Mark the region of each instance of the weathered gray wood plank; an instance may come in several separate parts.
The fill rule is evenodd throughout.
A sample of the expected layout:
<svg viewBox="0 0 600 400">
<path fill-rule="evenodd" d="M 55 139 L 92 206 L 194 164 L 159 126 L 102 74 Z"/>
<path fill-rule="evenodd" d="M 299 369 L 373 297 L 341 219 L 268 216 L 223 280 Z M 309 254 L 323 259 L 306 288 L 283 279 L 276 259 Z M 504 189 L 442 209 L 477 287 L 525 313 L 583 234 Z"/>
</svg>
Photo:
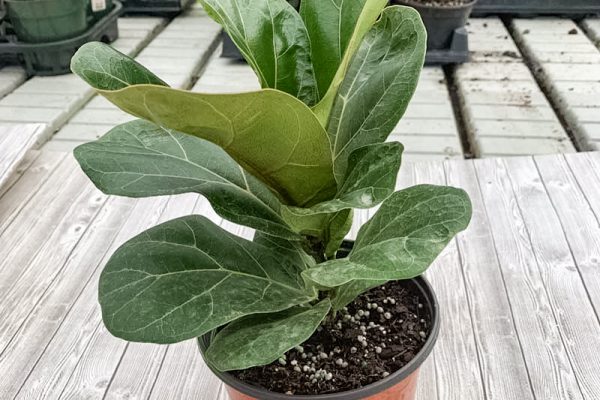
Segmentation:
<svg viewBox="0 0 600 400">
<path fill-rule="evenodd" d="M 427 276 L 430 280 L 440 303 L 441 323 L 441 332 L 434 352 L 435 358 L 437 389 L 437 399 L 442 400 L 476 400 L 484 398 L 483 385 L 478 357 L 475 345 L 475 340 L 467 295 L 456 240 L 453 240 L 427 271 Z M 425 184 L 446 185 L 446 178 L 443 163 L 435 162 L 428 162 L 405 167 L 411 170 L 415 182 L 419 184 Z"/>
<path fill-rule="evenodd" d="M 0 295 L 0 314 L 2 318 L 0 322 L 0 351 L 5 348 L 17 330 L 46 291 L 60 273 L 65 263 L 70 256 L 74 248 L 85 235 L 88 227 L 94 220 L 108 198 L 90 186 L 82 188 L 81 195 L 74 199 L 68 199 L 68 203 L 56 205 L 69 210 L 61 218 L 55 230 L 41 241 L 43 245 L 32 259 L 29 254 L 21 254 L 17 257 L 11 257 L 8 261 L 22 268 L 9 268 L 19 274 L 1 274 L 4 278 Z M 25 240 L 39 240 L 32 235 Z"/>
<path fill-rule="evenodd" d="M 589 207 L 593 212 L 596 222 L 583 203 L 581 198 L 577 199 L 577 209 L 581 214 L 576 217 L 578 222 L 585 218 L 584 224 L 580 226 L 578 231 L 573 232 L 574 243 L 584 235 L 586 240 L 580 244 L 576 243 L 572 244 L 574 255 L 587 288 L 591 300 L 597 315 L 600 315 L 600 258 L 597 253 L 598 245 L 598 236 L 588 237 L 587 233 L 594 234 L 598 233 L 598 220 L 600 220 L 600 153 L 595 152 L 591 153 L 581 153 L 576 156 L 565 157 L 582 193 Z M 567 239 L 571 242 L 571 231 L 576 228 L 577 223 L 567 221 L 563 226 L 568 235 Z M 565 212 L 561 212 L 558 216 L 562 219 L 570 216 Z"/>
<path fill-rule="evenodd" d="M 0 194 L 0 235 L 12 222 L 23 208 L 26 207 L 30 199 L 36 194 L 66 155 L 61 153 L 47 152 L 42 152 L 35 160 L 31 166 L 14 182 L 9 183 L 6 188 L 7 192 Z"/>
<path fill-rule="evenodd" d="M 91 339 L 88 347 L 81 357 L 62 393 L 61 398 L 70 399 L 93 398 L 100 398 L 104 396 L 114 374 L 123 358 L 128 346 L 127 342 L 112 336 L 105 328 L 98 314 L 98 328 Z M 157 223 L 161 223 L 171 219 L 189 214 L 192 210 L 197 199 L 193 194 L 186 196 L 174 196 L 170 197 L 164 211 L 160 216 Z"/>
<path fill-rule="evenodd" d="M 538 221 L 536 246 L 544 256 L 539 258 L 545 261 L 544 271 L 552 285 L 554 301 L 567 336 L 566 344 L 584 396 L 589 399 L 596 399 L 600 394 L 600 381 L 598 373 L 600 362 L 600 355 L 589 350 L 600 347 L 600 326 L 598 322 L 597 313 L 590 302 L 590 296 L 597 288 L 598 264 L 597 260 L 600 256 L 600 227 L 584 196 L 581 192 L 564 158 L 559 156 L 548 156 L 535 159 L 543 185 L 550 198 L 543 206 L 546 208 L 553 207 L 556 213 L 553 217 Z M 539 215 L 539 207 L 531 209 L 532 218 Z M 562 274 L 553 278 L 549 271 Z M 531 231 L 537 226 L 531 223 Z M 523 173 L 513 175 L 522 177 Z"/>
<path fill-rule="evenodd" d="M 8 325 L 12 330 L 9 335 L 5 328 L 1 338 L 12 339 L 0 356 L 0 368 L 4 378 L 0 383 L 0 392 L 3 398 L 11 398 L 17 392 L 65 317 L 103 258 L 133 208 L 134 200 L 114 197 L 109 199 L 97 217 L 52 283 L 45 292 L 22 325 Z M 36 272 L 44 271 L 43 265 Z M 58 268 L 50 263 L 49 267 Z"/>
<path fill-rule="evenodd" d="M 0 298 L 3 298 L 8 289 L 28 266 L 40 250 L 46 243 L 46 239 L 62 224 L 68 223 L 65 215 L 75 213 L 74 209 L 70 208 L 73 202 L 77 202 L 78 206 L 83 207 L 87 204 L 93 203 L 96 198 L 101 197 L 82 174 L 72 174 L 75 163 L 74 158 L 66 158 L 47 182 L 45 186 L 31 199 L 30 205 L 21 211 L 0 237 Z M 21 268 L 14 268 L 15 264 Z"/>
<path fill-rule="evenodd" d="M 12 178 L 22 166 L 28 152 L 35 148 L 39 139 L 44 126 L 39 124 L 28 124 L 26 125 L 14 125 L 0 126 L 0 193 L 3 193 L 5 187 Z"/>
<path fill-rule="evenodd" d="M 100 324 L 100 308 L 97 301 L 98 281 L 100 270 L 99 267 L 94 273 L 74 304 L 67 313 L 53 336 L 48 338 L 41 355 L 35 361 L 35 367 L 28 376 L 19 378 L 25 380 L 17 397 L 19 399 L 50 399 L 59 398 L 78 363 L 83 354 L 87 351 L 91 340 Z M 155 224 L 164 210 L 168 202 L 168 197 L 160 197 L 137 200 L 133 211 L 114 241 L 112 246 L 100 263 L 104 265 L 116 247 L 143 230 Z M 125 344 L 115 339 L 115 347 L 123 351 Z M 108 355 L 100 354 L 96 362 L 101 364 Z M 106 387 L 108 380 L 101 386 Z"/>
<path fill-rule="evenodd" d="M 209 370 L 202 359 L 195 341 L 192 340 L 169 346 L 162 369 L 152 393 L 150 400 L 207 399 L 217 399 L 220 389 L 220 382 L 216 376 Z"/>
<path fill-rule="evenodd" d="M 534 399 L 520 345 L 494 247 L 488 219 L 485 210 L 474 167 L 472 162 L 449 163 L 445 164 L 449 184 L 463 188 L 470 195 L 473 205 L 473 216 L 469 227 L 457 237 L 458 248 L 462 263 L 471 314 L 474 324 L 474 331 L 484 385 L 486 400 L 517 400 Z"/>
<path fill-rule="evenodd" d="M 535 251 L 537 241 L 536 232 L 531 233 L 526 226 L 522 213 L 530 212 L 531 198 L 522 199 L 526 204 L 521 205 L 513 192 L 512 182 L 503 159 L 479 161 L 475 164 L 498 259 L 509 298 L 513 317 L 518 332 L 523 354 L 529 370 L 531 382 L 536 398 L 551 399 L 579 399 L 583 398 L 568 357 L 561 333 L 564 332 L 562 321 L 555 318 L 556 309 L 552 307 L 552 303 L 543 280 Z M 528 182 L 520 181 L 519 189 L 531 187 L 533 182 L 540 180 L 535 166 L 530 158 L 520 158 L 518 161 L 520 168 L 514 168 L 515 173 L 528 178 Z M 540 207 L 537 203 L 535 219 L 546 221 L 553 212 L 551 208 Z M 545 273 L 563 276 L 559 268 L 556 267 Z"/>
</svg>

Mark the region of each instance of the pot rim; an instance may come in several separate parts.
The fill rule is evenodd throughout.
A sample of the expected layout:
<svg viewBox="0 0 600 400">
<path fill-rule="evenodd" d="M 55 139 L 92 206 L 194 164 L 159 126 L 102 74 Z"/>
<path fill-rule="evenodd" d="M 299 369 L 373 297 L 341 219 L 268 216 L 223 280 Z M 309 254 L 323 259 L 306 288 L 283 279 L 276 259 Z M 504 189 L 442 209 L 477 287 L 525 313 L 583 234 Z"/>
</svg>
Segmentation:
<svg viewBox="0 0 600 400">
<path fill-rule="evenodd" d="M 244 394 L 258 399 L 269 400 L 288 400 L 292 399 L 315 400 L 360 400 L 380 393 L 394 386 L 408 377 L 420 367 L 432 351 L 439 335 L 440 325 L 439 304 L 436 296 L 430 284 L 424 276 L 420 276 L 411 279 L 423 293 L 432 318 L 432 325 L 430 334 L 424 345 L 414 358 L 407 363 L 404 367 L 386 377 L 364 387 L 348 391 L 316 395 L 287 395 L 282 393 L 274 392 L 248 384 L 236 378 L 229 373 L 216 370 L 207 362 L 206 363 L 213 373 L 227 385 Z M 197 338 L 200 352 L 204 359 L 203 351 L 207 348 L 212 332 Z"/>
<path fill-rule="evenodd" d="M 393 0 L 393 4 L 410 6 L 416 8 L 420 8 L 430 10 L 457 10 L 466 9 L 473 6 L 478 0 L 472 0 L 469 2 L 464 4 L 452 6 L 436 6 L 428 4 L 422 4 L 415 0 Z M 403 4 L 398 4 L 401 2 Z"/>
</svg>

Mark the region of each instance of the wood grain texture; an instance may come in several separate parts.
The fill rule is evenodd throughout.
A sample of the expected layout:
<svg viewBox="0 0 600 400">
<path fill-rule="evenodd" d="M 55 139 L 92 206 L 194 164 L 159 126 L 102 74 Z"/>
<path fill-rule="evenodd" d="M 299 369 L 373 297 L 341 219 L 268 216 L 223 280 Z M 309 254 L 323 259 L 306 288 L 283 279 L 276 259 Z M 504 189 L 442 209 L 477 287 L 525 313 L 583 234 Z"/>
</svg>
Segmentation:
<svg viewBox="0 0 600 400">
<path fill-rule="evenodd" d="M 475 164 L 498 259 L 511 305 L 512 314 L 518 333 L 524 357 L 530 372 L 530 379 L 536 398 L 561 400 L 583 398 L 568 357 L 561 334 L 561 322 L 557 320 L 543 280 L 535 251 L 537 243 L 531 242 L 538 237 L 529 238 L 531 234 L 525 223 L 522 213 L 533 212 L 531 198 L 520 198 L 528 204 L 517 201 L 504 160 L 481 160 Z M 539 178 L 535 166 L 530 158 L 522 158 L 518 167 L 513 170 L 521 177 L 527 176 L 528 181 L 522 181 L 517 187 L 530 189 Z M 551 207 L 540 207 L 536 204 L 534 218 L 543 221 L 552 218 L 547 214 L 554 214 Z M 562 275 L 559 268 L 554 268 L 546 274 Z"/>
<path fill-rule="evenodd" d="M 0 356 L 0 368 L 4 378 L 0 383 L 0 392 L 3 398 L 11 398 L 16 393 L 68 313 L 104 257 L 110 245 L 131 211 L 134 203 L 131 199 L 111 198 L 103 208 L 82 239 L 80 244 L 71 254 L 64 266 L 30 313 L 22 325 L 17 324 L 9 325 L 0 336 L 11 340 Z"/>
<path fill-rule="evenodd" d="M 75 303 L 69 310 L 57 331 L 47 345 L 43 353 L 36 361 L 36 365 L 24 382 L 16 399 L 58 399 L 78 365 L 80 359 L 88 350 L 91 340 L 100 325 L 101 314 L 97 299 L 99 272 L 99 268 L 92 276 Z M 168 203 L 168 197 L 159 197 L 138 200 L 132 212 L 117 236 L 110 249 L 101 261 L 101 265 L 105 264 L 114 250 L 128 239 L 156 223 Z M 93 363 L 106 365 L 104 361 L 109 355 L 100 353 Z M 123 351 L 124 343 L 115 339 L 114 347 Z M 104 388 L 109 383 L 105 381 Z"/>
<path fill-rule="evenodd" d="M 3 289 L 0 295 L 0 313 L 3 317 L 0 324 L 0 349 L 4 348 L 14 332 L 23 322 L 44 293 L 52 286 L 73 250 L 86 234 L 88 227 L 95 219 L 107 198 L 94 188 L 89 185 L 82 188 L 81 195 L 66 204 L 62 204 L 68 211 L 60 221 L 56 229 L 42 242 L 43 246 L 39 250 L 33 259 L 26 264 L 22 264 L 19 258 L 11 257 L 11 261 L 19 265 L 26 265 L 18 274 L 4 274 Z"/>
<path fill-rule="evenodd" d="M 436 377 L 438 390 L 437 398 L 441 400 L 478 400 L 484 397 L 483 385 L 475 343 L 472 320 L 456 240 L 453 240 L 434 262 L 427 272 L 427 276 L 430 280 L 440 303 L 441 323 L 441 331 L 435 351 Z M 443 164 L 438 162 L 416 164 L 406 168 L 411 170 L 416 183 L 425 184 L 446 185 L 447 181 Z"/>
<path fill-rule="evenodd" d="M 598 230 L 598 226 L 600 219 L 600 153 L 595 152 L 593 153 L 582 153 L 565 157 L 570 169 L 578 184 L 578 189 L 582 192 L 589 207 L 594 215 L 596 222 L 584 207 L 583 214 L 580 218 L 584 218 L 588 219 L 585 223 L 586 228 L 579 228 L 588 230 L 588 233 L 595 234 Z M 594 306 L 597 315 L 600 315 L 600 258 L 597 254 L 597 248 L 598 237 L 588 237 L 585 243 L 577 244 L 571 244 L 574 248 L 574 255 L 577 261 L 578 266 L 588 290 L 588 294 Z M 565 231 L 569 234 L 574 225 L 568 223 L 564 225 Z M 580 206 L 584 205 L 579 197 L 578 202 Z M 584 248 L 589 244 L 593 245 L 589 248 Z M 587 233 L 582 232 L 583 236 Z M 565 218 L 569 215 L 563 215 Z M 579 235 L 574 238 L 581 237 Z"/>
<path fill-rule="evenodd" d="M 585 197 L 581 191 L 564 157 L 558 156 L 547 156 L 534 159 L 544 186 L 550 198 L 546 207 L 554 207 L 558 218 L 546 219 L 545 223 L 552 222 L 552 226 L 545 225 L 546 230 L 539 229 L 540 240 L 535 244 L 543 249 L 547 262 L 545 267 L 553 271 L 563 271 L 562 275 L 556 278 L 554 298 L 561 315 L 561 323 L 568 334 L 566 345 L 573 361 L 573 367 L 578 378 L 582 392 L 587 399 L 597 399 L 600 395 L 600 381 L 598 371 L 600 363 L 600 353 L 589 350 L 600 348 L 600 325 L 595 311 L 590 301 L 590 294 L 597 290 L 598 262 L 600 255 L 600 226 Z"/>
<path fill-rule="evenodd" d="M 216 376 L 209 370 L 202 359 L 195 340 L 188 341 L 169 346 L 169 349 L 159 376 L 154 387 L 150 400 L 169 400 L 192 399 L 217 399 L 220 388 L 220 382 Z"/>
<path fill-rule="evenodd" d="M 61 394 L 61 398 L 68 399 L 94 398 L 103 397 L 110 384 L 116 369 L 120 369 L 120 364 L 128 347 L 128 342 L 112 336 L 100 321 L 99 327 L 91 339 L 87 350 L 83 353 L 64 390 Z M 189 214 L 193 209 L 197 199 L 195 195 L 189 196 L 170 196 L 166 206 L 158 219 L 147 224 L 144 229 L 169 220 L 175 218 Z"/>
<path fill-rule="evenodd" d="M 35 148 L 39 140 L 44 127 L 42 124 L 24 124 L 22 125 L 12 125 L 0 126 L 0 193 L 7 183 L 22 165 L 27 153 Z"/>
<path fill-rule="evenodd" d="M 524 400 L 534 399 L 516 330 L 498 262 L 488 221 L 473 164 L 472 162 L 450 162 L 445 165 L 449 184 L 466 190 L 473 204 L 473 215 L 469 228 L 457 236 L 457 241 L 465 278 L 466 289 L 474 325 L 474 331 L 484 384 L 486 400 Z"/>
<path fill-rule="evenodd" d="M 14 183 L 10 181 L 6 188 L 7 191 L 0 196 L 0 235 L 12 222 L 24 207 L 28 205 L 29 200 L 33 197 L 49 178 L 58 165 L 66 156 L 64 153 L 42 152 L 22 175 Z"/>
<path fill-rule="evenodd" d="M 50 263 L 59 261 L 62 257 L 66 257 L 73 246 L 79 239 L 87 226 L 106 199 L 81 173 L 71 173 L 74 162 L 73 158 L 68 158 L 62 166 L 60 173 L 51 178 L 64 178 L 58 181 L 49 180 L 46 189 L 42 191 L 32 200 L 32 205 L 22 212 L 0 238 L 0 252 L 3 256 L 0 262 L 0 300 L 4 301 L 9 295 L 9 290 L 22 275 L 31 269 L 32 262 L 37 258 L 50 257 L 46 261 Z M 20 268 L 9 267 L 17 264 Z"/>
</svg>

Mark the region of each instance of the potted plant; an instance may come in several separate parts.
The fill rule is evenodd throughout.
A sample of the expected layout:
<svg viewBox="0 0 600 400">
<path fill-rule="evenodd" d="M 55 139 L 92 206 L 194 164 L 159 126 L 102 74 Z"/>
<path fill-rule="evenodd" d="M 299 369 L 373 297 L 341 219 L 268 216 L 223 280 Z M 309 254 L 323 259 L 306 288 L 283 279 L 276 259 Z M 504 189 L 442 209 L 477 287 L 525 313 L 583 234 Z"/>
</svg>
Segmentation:
<svg viewBox="0 0 600 400">
<path fill-rule="evenodd" d="M 24 42 L 35 43 L 43 43 L 72 38 L 86 31 L 88 27 L 88 2 L 84 0 L 5 0 L 8 17 L 18 39 Z"/>
<path fill-rule="evenodd" d="M 464 190 L 424 184 L 394 192 L 403 148 L 399 142 L 384 142 L 403 114 L 416 87 L 425 54 L 426 34 L 418 13 L 409 7 L 387 6 L 387 0 L 369 0 L 342 5 L 339 23 L 329 23 L 335 4 L 318 0 L 308 1 L 312 10 L 301 15 L 284 0 L 229 0 L 201 0 L 207 12 L 227 30 L 258 75 L 262 90 L 236 94 L 206 94 L 172 89 L 143 66 L 101 42 L 84 45 L 72 59 L 72 70 L 117 106 L 141 119 L 117 126 L 99 140 L 79 146 L 74 153 L 84 172 L 106 194 L 136 197 L 171 195 L 190 192 L 203 194 L 220 217 L 256 230 L 252 241 L 235 236 L 202 216 L 193 215 L 163 223 L 129 240 L 115 252 L 100 275 L 99 296 L 104 323 L 112 334 L 124 340 L 168 344 L 196 338 L 207 365 L 228 385 L 231 399 L 347 399 L 379 398 L 412 399 L 419 367 L 431 350 L 439 328 L 435 296 L 421 274 L 470 219 L 472 206 Z M 378 205 L 379 209 L 359 231 L 355 244 L 342 241 L 351 227 L 353 208 L 366 209 Z"/>
<path fill-rule="evenodd" d="M 450 47 L 456 30 L 464 27 L 473 8 L 477 0 L 392 0 L 392 3 L 414 7 L 420 14 L 424 22 L 428 35 L 427 47 L 431 50 L 435 50 L 446 49 Z"/>
</svg>

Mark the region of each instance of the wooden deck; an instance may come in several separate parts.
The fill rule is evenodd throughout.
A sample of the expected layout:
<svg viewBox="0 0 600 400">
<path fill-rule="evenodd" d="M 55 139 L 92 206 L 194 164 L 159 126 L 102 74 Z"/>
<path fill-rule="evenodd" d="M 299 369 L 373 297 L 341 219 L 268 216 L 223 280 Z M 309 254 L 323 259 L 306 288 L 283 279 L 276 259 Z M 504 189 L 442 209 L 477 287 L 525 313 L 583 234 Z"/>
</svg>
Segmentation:
<svg viewBox="0 0 600 400">
<path fill-rule="evenodd" d="M 454 400 L 600 399 L 600 327 L 600 153 L 577 153 L 573 154 L 500 159 L 439 161 L 426 163 L 406 163 L 399 178 L 398 187 L 421 183 L 451 184 L 468 190 L 474 205 L 473 219 L 469 229 L 453 241 L 428 272 L 442 306 L 442 332 L 433 354 L 421 372 L 418 400 Z M 253 232 L 220 220 L 202 197 L 187 195 L 136 200 L 103 195 L 86 179 L 69 153 L 45 150 L 28 153 L 26 168 L 17 169 L 0 190 L 0 378 L 0 399 L 152 399 L 203 400 L 226 399 L 219 382 L 203 364 L 193 341 L 170 346 L 127 343 L 111 336 L 103 326 L 96 294 L 99 272 L 115 248 L 135 234 L 162 221 L 192 213 L 205 214 L 231 231 L 249 238 Z M 358 225 L 370 216 L 363 212 L 356 217 Z"/>
</svg>

